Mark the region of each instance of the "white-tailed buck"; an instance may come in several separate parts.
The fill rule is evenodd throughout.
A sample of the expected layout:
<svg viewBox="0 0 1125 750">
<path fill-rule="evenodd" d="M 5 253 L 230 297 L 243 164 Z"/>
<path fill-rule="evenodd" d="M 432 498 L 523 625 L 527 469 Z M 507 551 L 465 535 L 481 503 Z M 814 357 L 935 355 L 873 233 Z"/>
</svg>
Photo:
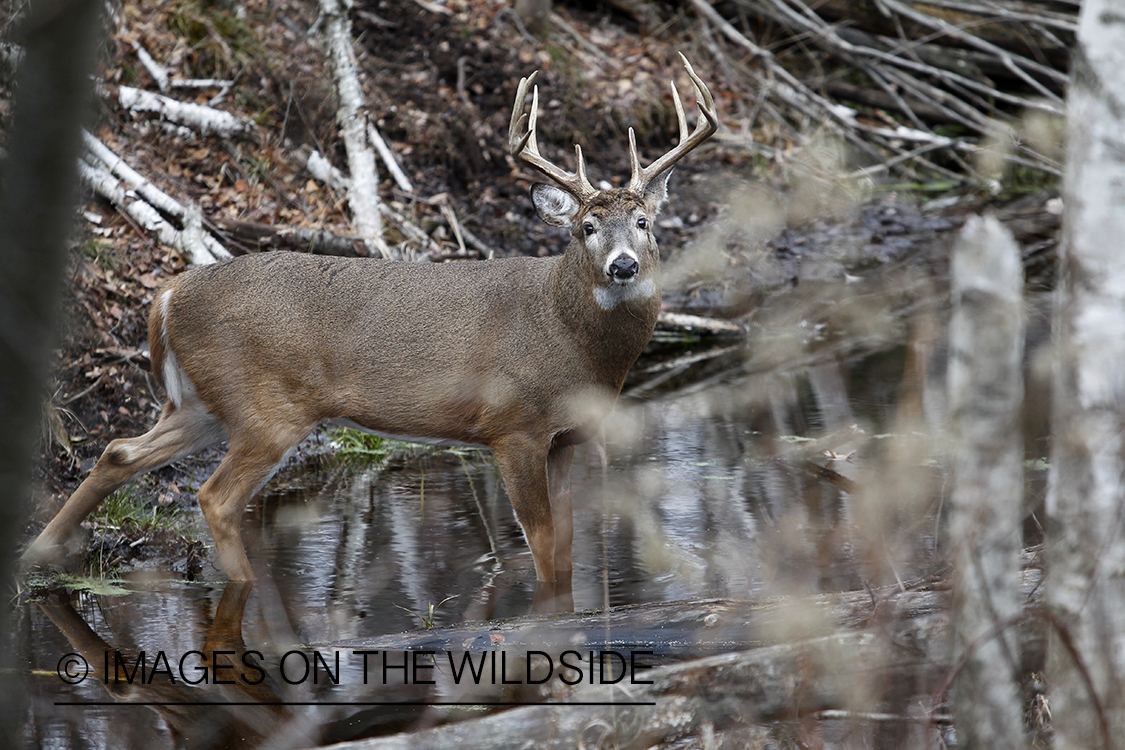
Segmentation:
<svg viewBox="0 0 1125 750">
<path fill-rule="evenodd" d="M 690 134 L 675 84 L 671 85 L 681 131 L 679 145 L 644 169 L 639 163 L 633 131 L 629 131 L 632 174 L 628 187 L 598 191 L 588 181 L 580 147 L 576 173 L 569 173 L 541 157 L 536 142 L 537 87 L 529 116 L 522 111 L 534 74 L 519 84 L 509 132 L 510 153 L 559 185 L 535 184 L 530 193 L 539 216 L 550 225 L 571 228 L 572 239 L 563 255 L 544 259 L 522 257 L 435 265 L 275 252 L 253 255 L 191 270 L 171 280 L 157 295 L 148 320 L 153 372 L 168 392 L 158 423 L 144 436 L 112 441 L 91 473 L 26 552 L 25 563 L 56 560 L 68 535 L 108 494 L 137 475 L 227 439 L 230 451 L 197 494 L 223 568 L 232 580 L 254 579 L 239 530 L 244 508 L 292 449 L 321 422 L 345 421 L 377 433 L 432 442 L 479 444 L 494 450 L 516 515 L 524 529 L 541 582 L 570 577 L 573 528 L 569 476 L 574 445 L 594 435 L 654 328 L 660 306 L 659 255 L 652 231 L 673 165 L 717 130 L 713 96 L 684 58 L 702 116 Z"/>
</svg>

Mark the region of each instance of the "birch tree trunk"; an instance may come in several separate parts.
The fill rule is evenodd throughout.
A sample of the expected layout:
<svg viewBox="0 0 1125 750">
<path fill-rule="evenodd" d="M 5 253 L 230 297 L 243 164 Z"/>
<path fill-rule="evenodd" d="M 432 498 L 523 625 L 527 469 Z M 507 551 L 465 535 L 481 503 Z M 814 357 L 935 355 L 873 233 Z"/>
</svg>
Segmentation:
<svg viewBox="0 0 1125 750">
<path fill-rule="evenodd" d="M 1048 601 L 1057 626 L 1050 645 L 1048 682 L 1057 749 L 1125 747 L 1125 495 L 1122 482 L 1125 460 L 1125 207 L 1125 8 L 1110 0 L 1088 0 L 1081 10 L 1068 106 L 1069 139 L 1064 188 L 1066 211 L 1060 255 L 1061 268 L 1055 325 L 1057 357 L 1054 397 L 1054 439 L 1047 501 L 1049 572 Z"/>
<path fill-rule="evenodd" d="M 1022 309 L 1023 273 L 1020 251 L 1010 232 L 994 217 L 970 217 L 952 254 L 953 314 L 950 332 L 951 348 L 949 386 L 955 444 L 950 536 L 954 569 L 953 617 L 956 654 L 967 659 L 952 689 L 958 745 L 967 748 L 1011 749 L 1028 747 L 1022 717 L 1017 630 L 1011 626 L 1021 613 L 1020 568 L 1023 475 L 1020 418 L 1023 395 L 1022 367 L 1024 332 Z"/>
<path fill-rule="evenodd" d="M 382 221 L 379 209 L 378 188 L 375 154 L 368 142 L 365 111 L 365 99 L 359 79 L 358 68 L 352 43 L 350 23 L 348 19 L 349 0 L 320 0 L 321 12 L 324 18 L 329 55 L 340 102 L 337 115 L 347 154 L 349 175 L 348 196 L 355 231 L 367 244 L 371 255 L 379 254 L 390 257 L 382 240 Z"/>
</svg>

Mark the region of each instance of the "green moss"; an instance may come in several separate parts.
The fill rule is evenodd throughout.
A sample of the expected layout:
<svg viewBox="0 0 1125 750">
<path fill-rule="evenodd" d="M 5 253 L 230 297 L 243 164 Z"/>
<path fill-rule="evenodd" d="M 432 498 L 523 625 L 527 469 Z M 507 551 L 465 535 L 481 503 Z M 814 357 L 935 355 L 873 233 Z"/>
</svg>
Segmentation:
<svg viewBox="0 0 1125 750">
<path fill-rule="evenodd" d="M 51 591 L 62 589 L 72 591 L 85 592 L 101 596 L 123 596 L 135 593 L 119 585 L 125 582 L 121 578 L 90 575 L 82 576 L 60 573 L 53 574 L 38 572 L 28 576 L 23 582 L 32 597 L 36 597 Z"/>
<path fill-rule="evenodd" d="M 249 66 L 261 53 L 261 47 L 252 29 L 245 19 L 238 17 L 227 8 L 204 0 L 190 0 L 181 5 L 168 22 L 169 29 L 186 43 L 191 52 L 184 60 L 184 74 L 189 77 L 208 78 L 230 78 L 239 70 Z"/>
<path fill-rule="evenodd" d="M 344 428 L 330 430 L 328 433 L 335 446 L 335 454 L 338 459 L 348 462 L 367 463 L 375 463 L 383 461 L 393 452 L 405 444 L 355 429 Z"/>
<path fill-rule="evenodd" d="M 164 505 L 153 499 L 145 499 L 140 496 L 134 483 L 118 490 L 105 499 L 91 517 L 91 523 L 96 527 L 105 527 L 117 530 L 143 532 L 161 530 L 175 530 L 183 526 L 185 520 L 182 511 L 174 505 Z"/>
<path fill-rule="evenodd" d="M 368 463 L 379 463 L 396 454 L 411 453 L 411 454 L 446 453 L 458 456 L 464 456 L 479 453 L 479 448 L 453 446 L 439 447 L 428 444 L 414 443 L 387 438 L 356 429 L 346 428 L 328 430 L 328 435 L 334 444 L 336 458 L 345 462 Z"/>
<path fill-rule="evenodd" d="M 93 240 L 88 240 L 83 242 L 80 248 L 81 254 L 92 261 L 102 270 L 117 270 L 119 259 L 116 248 L 110 244 Z"/>
<path fill-rule="evenodd" d="M 82 591 L 102 596 L 123 596 L 134 593 L 118 584 L 125 583 L 121 578 L 98 578 L 87 576 L 60 575 L 57 580 L 60 586 L 72 591 Z"/>
</svg>

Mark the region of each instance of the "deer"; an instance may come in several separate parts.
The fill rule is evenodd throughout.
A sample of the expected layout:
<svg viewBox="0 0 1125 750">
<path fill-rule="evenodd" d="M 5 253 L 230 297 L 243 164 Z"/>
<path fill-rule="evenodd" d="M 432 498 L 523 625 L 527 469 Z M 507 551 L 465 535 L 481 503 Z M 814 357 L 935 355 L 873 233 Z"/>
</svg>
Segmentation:
<svg viewBox="0 0 1125 750">
<path fill-rule="evenodd" d="M 576 144 L 577 168 L 572 173 L 542 157 L 537 142 L 538 85 L 533 88 L 530 115 L 523 110 L 537 71 L 519 82 L 509 126 L 509 150 L 514 159 L 540 172 L 555 184 L 534 183 L 529 193 L 536 212 L 546 224 L 571 230 L 563 255 L 430 264 L 369 258 L 344 258 L 277 251 L 248 255 L 182 272 L 157 291 L 147 322 L 152 373 L 167 393 L 156 425 L 142 436 L 111 441 L 92 470 L 22 556 L 24 566 L 59 562 L 70 534 L 110 493 L 139 475 L 227 440 L 227 453 L 198 492 L 198 502 L 212 534 L 219 563 L 231 581 L 255 580 L 240 532 L 244 509 L 299 443 L 323 423 L 349 424 L 380 435 L 430 443 L 482 445 L 494 452 L 516 518 L 527 538 L 538 582 L 570 581 L 573 531 L 570 471 L 575 446 L 595 436 L 621 391 L 627 373 L 651 338 L 661 305 L 660 258 L 653 231 L 674 165 L 718 130 L 712 93 L 681 53 L 701 113 L 691 133 L 675 83 L 670 83 L 679 126 L 679 144 L 642 168 L 632 127 L 628 132 L 631 175 L 627 188 L 597 189 L 589 182 L 581 146 Z"/>
</svg>

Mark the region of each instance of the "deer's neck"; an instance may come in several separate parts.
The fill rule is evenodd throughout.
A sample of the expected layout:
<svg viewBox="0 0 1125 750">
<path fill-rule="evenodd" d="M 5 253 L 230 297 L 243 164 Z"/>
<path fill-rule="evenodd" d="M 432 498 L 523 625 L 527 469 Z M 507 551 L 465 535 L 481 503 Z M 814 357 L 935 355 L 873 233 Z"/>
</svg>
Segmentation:
<svg viewBox="0 0 1125 750">
<path fill-rule="evenodd" d="M 628 370 L 646 346 L 652 334 L 660 307 L 660 285 L 658 268 L 650 268 L 631 284 L 623 287 L 606 283 L 604 276 L 581 257 L 583 249 L 572 245 L 553 268 L 548 284 L 552 308 L 579 348 L 585 353 L 599 383 L 618 392 Z"/>
</svg>

